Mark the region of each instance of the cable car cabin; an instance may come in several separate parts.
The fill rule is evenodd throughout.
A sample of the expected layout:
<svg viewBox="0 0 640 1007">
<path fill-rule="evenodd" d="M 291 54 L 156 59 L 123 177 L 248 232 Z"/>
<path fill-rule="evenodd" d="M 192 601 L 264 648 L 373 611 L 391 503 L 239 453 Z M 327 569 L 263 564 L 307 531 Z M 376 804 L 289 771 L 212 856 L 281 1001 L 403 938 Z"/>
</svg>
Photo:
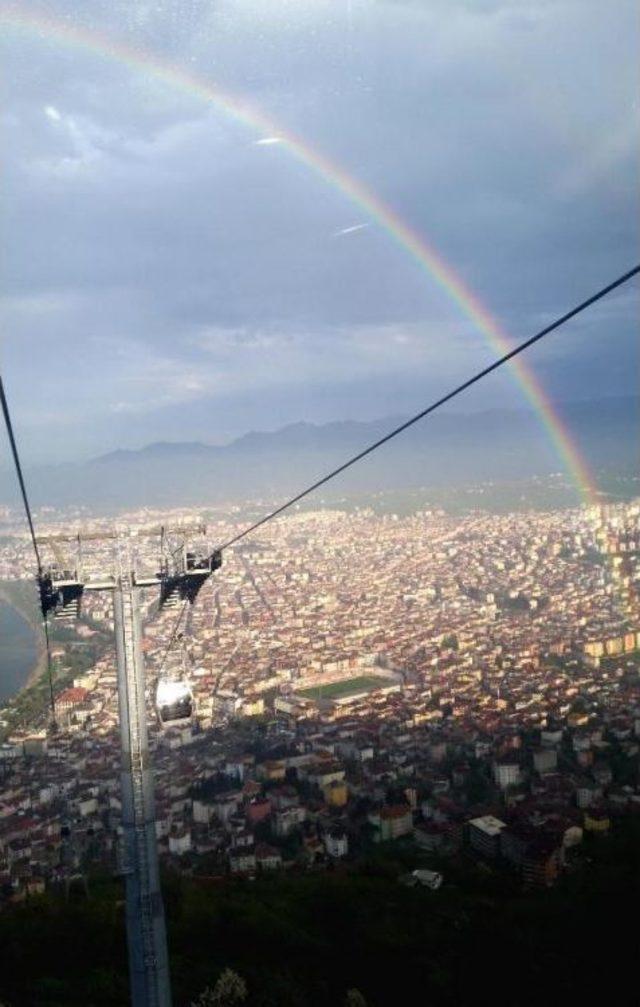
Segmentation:
<svg viewBox="0 0 640 1007">
<path fill-rule="evenodd" d="M 187 682 L 162 679 L 158 683 L 156 695 L 156 706 L 159 720 L 162 727 L 166 728 L 188 724 L 192 721 L 194 702 L 191 690 Z"/>
<path fill-rule="evenodd" d="M 192 551 L 184 551 L 182 563 L 174 572 L 166 570 L 161 584 L 160 603 L 161 607 L 175 607 L 179 600 L 194 602 L 200 590 L 212 572 L 220 568 L 222 561 L 221 553 L 217 551 L 211 554 Z"/>
<path fill-rule="evenodd" d="M 203 554 L 192 551 L 185 551 L 184 572 L 181 585 L 181 595 L 190 601 L 194 601 L 200 589 L 212 572 L 220 567 L 222 560 L 220 552 L 214 552 L 211 556 L 207 553 Z"/>
<path fill-rule="evenodd" d="M 72 623 L 80 616 L 80 594 L 76 597 L 70 599 L 56 607 L 54 613 L 54 617 L 58 622 L 67 623 Z"/>
<path fill-rule="evenodd" d="M 84 584 L 78 578 L 78 572 L 73 569 L 65 569 L 55 566 L 50 568 L 39 579 L 40 601 L 43 614 L 45 618 L 49 612 L 53 612 L 55 618 L 60 621 L 71 622 L 79 616 Z"/>
<path fill-rule="evenodd" d="M 167 610 L 171 610 L 178 609 L 181 604 L 181 598 L 177 583 L 164 582 L 161 586 L 161 596 L 160 601 L 161 607 Z"/>
</svg>

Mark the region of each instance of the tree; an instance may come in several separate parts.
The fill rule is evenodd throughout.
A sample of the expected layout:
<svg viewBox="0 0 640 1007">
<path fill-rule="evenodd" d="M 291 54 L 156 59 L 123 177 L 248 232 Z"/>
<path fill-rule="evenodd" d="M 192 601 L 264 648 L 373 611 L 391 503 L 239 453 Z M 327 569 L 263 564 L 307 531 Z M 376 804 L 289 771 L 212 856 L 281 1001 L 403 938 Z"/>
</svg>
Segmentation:
<svg viewBox="0 0 640 1007">
<path fill-rule="evenodd" d="M 214 990 L 210 987 L 206 987 L 196 1000 L 191 1002 L 191 1007 L 213 1007 L 215 1002 L 213 998 L 214 996 Z"/>
<path fill-rule="evenodd" d="M 345 1007 L 367 1007 L 366 1001 L 363 995 L 358 989 L 352 988 L 347 991 L 345 1001 Z"/>
<path fill-rule="evenodd" d="M 191 1007 L 235 1007 L 246 999 L 247 993 L 247 987 L 245 981 L 231 969 L 227 968 L 221 974 L 216 983 L 214 988 L 208 987 L 201 993 L 197 1000 L 193 1001 Z"/>
</svg>

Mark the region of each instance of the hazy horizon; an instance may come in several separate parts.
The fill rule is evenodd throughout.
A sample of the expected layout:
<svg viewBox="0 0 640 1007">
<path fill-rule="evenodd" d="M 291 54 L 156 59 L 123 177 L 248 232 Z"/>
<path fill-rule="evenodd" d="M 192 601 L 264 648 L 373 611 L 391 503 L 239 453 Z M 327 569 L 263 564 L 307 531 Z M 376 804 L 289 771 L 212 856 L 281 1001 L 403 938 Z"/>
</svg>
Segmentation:
<svg viewBox="0 0 640 1007">
<path fill-rule="evenodd" d="M 574 506 L 585 492 L 584 477 L 576 478 L 580 468 L 589 473 L 586 480 L 605 495 L 632 496 L 638 470 L 636 449 L 640 396 L 585 400 L 565 405 L 556 415 L 553 433 L 547 417 L 531 410 L 496 407 L 477 412 L 441 411 L 405 431 L 394 441 L 340 477 L 318 499 L 392 492 L 421 487 L 428 493 L 481 482 L 522 482 L 527 497 L 526 482 L 560 472 L 566 492 L 541 496 L 556 506 Z M 84 460 L 28 466 L 26 472 L 33 505 L 87 506 L 110 510 L 141 506 L 202 506 L 269 498 L 277 501 L 302 489 L 394 429 L 409 417 L 404 413 L 367 422 L 339 420 L 324 424 L 298 422 L 270 431 L 251 431 L 222 445 L 208 444 L 203 440 L 165 440 L 103 453 Z M 18 501 L 18 489 L 14 475 L 7 469 L 0 501 Z M 579 463 L 578 468 L 558 446 L 557 433 L 561 429 Z M 505 500 L 513 496 L 505 484 Z"/>
</svg>

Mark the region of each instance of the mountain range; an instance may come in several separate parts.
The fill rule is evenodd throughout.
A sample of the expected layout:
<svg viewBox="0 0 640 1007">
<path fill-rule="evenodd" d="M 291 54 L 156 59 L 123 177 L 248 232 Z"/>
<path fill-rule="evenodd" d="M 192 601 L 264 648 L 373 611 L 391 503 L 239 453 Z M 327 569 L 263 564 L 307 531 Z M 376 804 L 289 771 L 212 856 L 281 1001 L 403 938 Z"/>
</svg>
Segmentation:
<svg viewBox="0 0 640 1007">
<path fill-rule="evenodd" d="M 105 511 L 144 506 L 203 505 L 251 499 L 281 498 L 305 486 L 385 434 L 407 417 L 397 416 L 369 422 L 346 421 L 317 425 L 300 422 L 273 432 L 251 432 L 221 447 L 198 442 L 155 443 L 138 450 L 118 450 L 86 462 L 34 467 L 26 473 L 33 505 L 65 506 L 82 504 Z M 452 486 L 490 480 L 513 480 L 560 471 L 562 464 L 545 427 L 533 412 L 494 409 L 474 414 L 437 413 L 420 422 L 351 469 L 324 492 L 328 496 L 393 489 Z M 640 398 L 609 397 L 595 401 L 570 403 L 562 408 L 562 423 L 591 470 L 635 471 L 638 467 L 637 439 Z M 0 490 L 0 503 L 16 503 L 14 481 L 5 469 Z"/>
</svg>

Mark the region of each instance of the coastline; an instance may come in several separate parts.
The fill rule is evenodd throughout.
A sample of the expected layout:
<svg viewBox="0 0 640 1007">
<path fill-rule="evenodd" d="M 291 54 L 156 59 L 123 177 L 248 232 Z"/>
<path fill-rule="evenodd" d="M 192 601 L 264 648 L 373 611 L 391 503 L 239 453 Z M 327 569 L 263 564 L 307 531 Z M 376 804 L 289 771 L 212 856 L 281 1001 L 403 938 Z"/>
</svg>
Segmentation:
<svg viewBox="0 0 640 1007">
<path fill-rule="evenodd" d="M 16 695 L 32 686 L 43 676 L 47 669 L 47 659 L 46 648 L 43 641 L 38 642 L 38 652 L 36 661 L 28 675 L 24 684 Z"/>
<path fill-rule="evenodd" d="M 34 663 L 28 673 L 24 682 L 8 701 L 12 700 L 21 693 L 35 684 L 47 670 L 47 660 L 46 649 L 43 635 L 42 624 L 20 595 L 20 591 L 12 591 L 8 585 L 15 584 L 25 585 L 26 581 L 0 581 L 0 601 L 15 611 L 29 626 L 33 632 L 36 649 L 36 655 Z"/>
</svg>

